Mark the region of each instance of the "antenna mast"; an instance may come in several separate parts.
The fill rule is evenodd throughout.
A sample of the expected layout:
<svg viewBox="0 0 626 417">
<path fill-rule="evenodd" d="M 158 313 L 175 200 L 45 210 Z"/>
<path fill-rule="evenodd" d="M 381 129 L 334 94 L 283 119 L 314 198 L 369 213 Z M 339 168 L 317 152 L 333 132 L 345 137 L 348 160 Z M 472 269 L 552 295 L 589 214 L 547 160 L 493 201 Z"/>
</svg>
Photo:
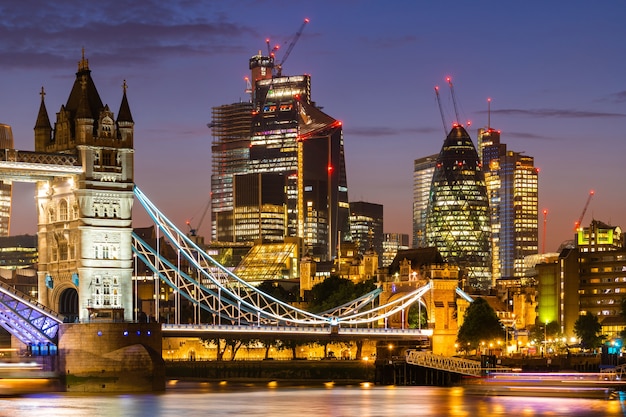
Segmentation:
<svg viewBox="0 0 626 417">
<path fill-rule="evenodd" d="M 435 88 L 436 97 L 441 117 L 443 125 L 444 131 L 444 135 L 448 135 L 447 129 L 447 125 L 440 100 L 439 91 L 439 87 L 435 85 L 434 90 Z"/>
<path fill-rule="evenodd" d="M 488 123 L 487 127 L 489 131 L 490 129 L 490 108 L 491 98 L 489 98 L 487 99 L 488 107 Z"/>
</svg>

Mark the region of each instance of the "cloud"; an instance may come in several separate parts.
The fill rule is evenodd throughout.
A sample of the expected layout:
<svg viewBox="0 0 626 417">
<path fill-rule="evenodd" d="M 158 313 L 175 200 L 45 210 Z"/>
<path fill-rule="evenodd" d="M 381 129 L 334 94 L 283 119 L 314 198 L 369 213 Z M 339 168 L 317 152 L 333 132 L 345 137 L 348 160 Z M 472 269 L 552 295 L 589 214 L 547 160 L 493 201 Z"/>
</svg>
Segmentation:
<svg viewBox="0 0 626 417">
<path fill-rule="evenodd" d="M 608 101 L 614 103 L 626 103 L 626 90 L 609 95 L 607 99 L 602 101 Z"/>
<path fill-rule="evenodd" d="M 626 117 L 626 114 L 620 113 L 603 112 L 583 111 L 567 109 L 500 109 L 498 110 L 492 110 L 490 114 L 517 116 L 540 117 L 573 118 L 619 118 Z M 486 114 L 486 111 L 481 111 L 480 114 Z"/>
<path fill-rule="evenodd" d="M 405 135 L 410 135 L 431 134 L 440 130 L 432 128 L 399 128 L 383 126 L 374 126 L 372 127 L 344 127 L 344 132 L 348 135 L 352 136 L 375 137 L 387 137 Z"/>
<path fill-rule="evenodd" d="M 202 3 L 192 9 L 183 7 L 185 1 L 159 2 L 155 0 L 150 8 L 144 2 L 125 1 L 83 2 L 80 7 L 66 5 L 62 0 L 60 8 L 38 8 L 26 1 L 0 7 L 0 14 L 4 15 L 0 22 L 0 68 L 66 67 L 68 62 L 75 62 L 81 47 L 85 47 L 88 56 L 109 65 L 123 65 L 142 64 L 158 61 L 166 57 L 200 56 L 222 55 L 232 53 L 240 53 L 246 50 L 238 41 L 249 35 L 258 36 L 255 29 L 232 22 Z"/>
<path fill-rule="evenodd" d="M 535 133 L 521 132 L 510 132 L 506 131 L 506 137 L 529 140 L 546 140 L 551 141 L 556 140 L 560 140 L 559 138 L 549 137 L 550 136 L 539 135 Z"/>
</svg>

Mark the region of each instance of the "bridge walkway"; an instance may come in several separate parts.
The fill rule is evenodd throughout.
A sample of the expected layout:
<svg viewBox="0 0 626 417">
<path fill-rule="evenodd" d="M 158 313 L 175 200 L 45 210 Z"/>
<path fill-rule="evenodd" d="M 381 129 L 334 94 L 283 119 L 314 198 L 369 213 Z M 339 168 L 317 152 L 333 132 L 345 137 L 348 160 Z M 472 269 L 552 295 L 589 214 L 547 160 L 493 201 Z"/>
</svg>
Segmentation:
<svg viewBox="0 0 626 417">
<path fill-rule="evenodd" d="M 436 355 L 426 351 L 408 350 L 406 357 L 406 363 L 412 365 L 420 366 L 459 374 L 463 375 L 479 377 L 483 375 L 484 370 L 480 362 L 466 359 Z"/>
<path fill-rule="evenodd" d="M 64 318 L 55 312 L 41 304 L 35 299 L 5 283 L 0 282 L 0 325 L 12 334 L 16 336 L 21 342 L 27 345 L 38 346 L 42 345 L 51 346 L 56 346 L 58 329 Z"/>
</svg>

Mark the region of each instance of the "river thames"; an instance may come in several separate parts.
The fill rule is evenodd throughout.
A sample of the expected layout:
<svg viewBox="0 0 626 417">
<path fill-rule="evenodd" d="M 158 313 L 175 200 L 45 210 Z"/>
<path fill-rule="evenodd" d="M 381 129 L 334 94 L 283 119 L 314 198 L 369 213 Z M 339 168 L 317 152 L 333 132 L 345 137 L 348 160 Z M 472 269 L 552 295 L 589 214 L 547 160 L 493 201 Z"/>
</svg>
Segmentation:
<svg viewBox="0 0 626 417">
<path fill-rule="evenodd" d="M 473 394 L 463 387 L 442 388 L 436 387 L 404 387 L 357 385 L 351 386 L 282 386 L 278 383 L 260 384 L 235 384 L 171 382 L 164 393 L 111 395 L 84 395 L 65 393 L 45 393 L 0 399 L 0 416 L 77 417 L 168 416 L 225 416 L 229 415 L 246 416 L 356 416 L 360 417 L 445 416 L 622 416 L 626 415 L 626 393 L 622 393 L 615 399 L 596 399 L 545 397 L 489 396 Z"/>
</svg>

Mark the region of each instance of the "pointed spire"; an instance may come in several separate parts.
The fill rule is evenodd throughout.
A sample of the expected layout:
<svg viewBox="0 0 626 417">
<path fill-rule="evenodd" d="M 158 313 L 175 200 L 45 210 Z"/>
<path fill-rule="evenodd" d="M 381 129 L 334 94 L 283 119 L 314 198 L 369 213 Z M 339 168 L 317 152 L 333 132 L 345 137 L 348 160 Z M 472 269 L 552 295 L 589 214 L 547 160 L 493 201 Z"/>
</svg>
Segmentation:
<svg viewBox="0 0 626 417">
<path fill-rule="evenodd" d="M 92 119 L 92 113 L 89 105 L 89 101 L 87 95 L 87 78 L 84 74 L 80 80 L 81 95 L 80 99 L 76 113 L 76 118 L 88 119 Z"/>
<path fill-rule="evenodd" d="M 45 104 L 44 98 L 46 94 L 43 85 L 40 92 L 41 98 L 40 107 L 37 118 L 35 128 L 36 129 L 40 128 L 51 129 L 51 125 Z"/>
<path fill-rule="evenodd" d="M 122 99 L 118 113 L 117 122 L 125 122 L 134 123 L 128 102 L 126 92 L 128 87 L 125 79 L 122 86 L 123 88 L 123 95 Z"/>
<path fill-rule="evenodd" d="M 85 57 L 85 49 L 86 48 L 82 47 L 82 54 L 81 59 L 78 64 L 78 72 L 84 71 L 85 70 L 89 70 L 88 61 Z"/>
</svg>

